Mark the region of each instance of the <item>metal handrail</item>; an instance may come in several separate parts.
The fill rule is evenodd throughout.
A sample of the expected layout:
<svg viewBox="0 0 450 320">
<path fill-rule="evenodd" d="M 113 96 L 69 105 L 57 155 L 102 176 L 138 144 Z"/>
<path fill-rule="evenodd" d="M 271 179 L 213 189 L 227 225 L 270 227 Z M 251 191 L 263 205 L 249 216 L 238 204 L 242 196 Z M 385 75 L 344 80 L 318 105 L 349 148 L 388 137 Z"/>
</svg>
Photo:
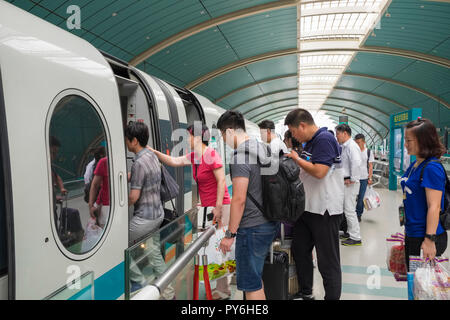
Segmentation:
<svg viewBox="0 0 450 320">
<path fill-rule="evenodd" d="M 134 300 L 155 300 L 159 299 L 160 295 L 185 267 L 198 252 L 206 243 L 209 239 L 215 232 L 215 226 L 210 226 L 206 231 L 202 233 L 200 237 L 193 242 L 191 246 L 168 268 L 166 272 L 157 279 L 152 284 L 148 285 L 144 288 L 131 299 Z"/>
</svg>

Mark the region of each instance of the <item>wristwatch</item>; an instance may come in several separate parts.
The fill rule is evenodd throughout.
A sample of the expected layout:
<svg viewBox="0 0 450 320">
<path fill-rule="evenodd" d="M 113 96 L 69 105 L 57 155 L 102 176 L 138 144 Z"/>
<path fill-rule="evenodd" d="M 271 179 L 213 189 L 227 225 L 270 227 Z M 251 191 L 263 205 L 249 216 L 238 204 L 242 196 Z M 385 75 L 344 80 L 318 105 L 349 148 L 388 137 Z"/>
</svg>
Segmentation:
<svg viewBox="0 0 450 320">
<path fill-rule="evenodd" d="M 425 234 L 425 238 L 427 238 L 434 242 L 436 242 L 436 236 L 437 238 L 436 234 Z"/>
<path fill-rule="evenodd" d="M 232 233 L 228 230 L 226 230 L 225 234 L 225 238 L 231 239 L 229 238 L 235 238 L 237 234 L 238 233 Z"/>
</svg>

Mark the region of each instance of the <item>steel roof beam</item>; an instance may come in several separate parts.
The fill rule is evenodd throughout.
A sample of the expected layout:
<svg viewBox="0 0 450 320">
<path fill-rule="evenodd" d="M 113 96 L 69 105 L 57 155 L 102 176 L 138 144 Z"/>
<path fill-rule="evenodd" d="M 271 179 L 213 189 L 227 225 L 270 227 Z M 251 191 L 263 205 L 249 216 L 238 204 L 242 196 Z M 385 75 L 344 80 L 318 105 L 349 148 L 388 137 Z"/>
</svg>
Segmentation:
<svg viewBox="0 0 450 320">
<path fill-rule="evenodd" d="M 413 86 L 406 83 L 391 79 L 383 77 L 365 74 L 354 73 L 350 72 L 345 72 L 341 75 L 346 76 L 351 76 L 360 77 L 377 80 L 388 82 L 417 92 L 421 94 L 425 95 L 430 98 L 450 109 L 450 103 L 449 103 L 445 101 L 425 90 Z"/>
<path fill-rule="evenodd" d="M 331 91 L 335 90 L 339 90 L 344 91 L 353 92 L 357 93 L 371 96 L 382 99 L 392 104 L 394 104 L 398 106 L 400 108 L 404 110 L 409 110 L 410 108 L 396 101 L 386 97 L 368 92 L 356 89 L 354 89 L 343 87 L 333 87 Z"/>
<path fill-rule="evenodd" d="M 252 83 L 241 87 L 231 91 L 220 97 L 213 101 L 216 103 L 216 104 L 226 98 L 236 93 L 249 88 L 255 86 L 268 82 L 287 78 L 298 77 L 298 73 L 292 73 L 294 74 L 289 74 L 270 78 L 255 82 Z"/>
<path fill-rule="evenodd" d="M 288 88 L 290 89 L 286 89 L 275 91 L 274 91 L 257 96 L 247 100 L 231 108 L 230 110 L 235 110 L 242 106 L 255 100 L 259 99 L 272 95 L 294 91 L 298 91 L 298 88 Z M 248 112 L 248 111 L 244 113 L 244 114 Z"/>
<path fill-rule="evenodd" d="M 380 132 L 373 127 L 368 123 L 367 122 L 353 116 L 347 114 L 348 117 L 351 117 L 363 123 L 368 126 L 368 127 L 372 129 L 372 131 L 378 135 L 381 139 L 382 140 L 383 138 Z M 342 113 L 340 113 L 336 111 L 326 111 L 326 113 L 335 113 L 342 116 Z"/>
<path fill-rule="evenodd" d="M 351 120 L 349 120 L 349 125 L 350 123 L 358 127 L 367 134 L 370 139 L 371 139 L 373 143 L 375 142 L 373 136 L 364 128 Z M 271 121 L 275 121 L 280 119 L 286 116 L 290 111 L 294 110 L 293 108 L 292 110 L 285 111 L 278 117 L 272 118 L 273 120 Z M 275 111 L 272 115 L 267 115 L 266 117 L 268 118 L 273 115 L 277 115 Z M 374 133 L 378 135 L 381 139 L 381 137 L 375 129 L 374 132 Z M 352 116 L 348 116 L 354 118 L 357 120 L 362 121 Z M 338 117 L 335 115 L 330 115 L 330 116 L 334 117 Z M 373 128 L 372 129 L 373 131 Z"/>
<path fill-rule="evenodd" d="M 325 104 L 328 99 L 332 99 L 342 101 L 360 105 L 376 111 L 383 114 L 388 117 L 390 117 L 390 114 L 386 112 L 376 108 L 372 106 L 355 100 L 347 99 L 343 98 L 333 97 L 328 96 L 324 103 Z M 342 106 L 340 107 L 346 108 L 346 106 Z"/>
<path fill-rule="evenodd" d="M 344 107 L 337 105 L 324 103 L 323 106 L 336 107 L 340 108 L 344 108 L 347 110 L 353 111 L 369 118 L 373 120 L 378 123 L 385 128 L 387 132 L 385 138 L 389 132 L 389 127 L 384 123 L 378 119 L 366 113 L 362 112 L 357 109 L 350 108 L 348 107 Z M 325 110 L 334 111 L 336 110 L 332 110 L 322 107 L 321 106 L 321 110 Z"/>
<path fill-rule="evenodd" d="M 349 48 L 329 48 L 305 50 L 300 51 L 296 48 L 275 51 L 258 55 L 237 61 L 221 67 L 206 74 L 193 81 L 186 85 L 186 88 L 191 90 L 216 77 L 238 68 L 246 66 L 254 63 L 285 56 L 296 54 L 322 53 L 327 52 L 362 52 L 380 54 L 392 55 L 435 64 L 446 68 L 450 68 L 450 60 L 432 55 L 422 53 L 408 50 L 390 48 L 386 47 L 381 47 L 369 46 L 371 47 Z"/>
<path fill-rule="evenodd" d="M 268 3 L 247 8 L 226 14 L 216 18 L 211 19 L 186 29 L 152 46 L 130 60 L 129 64 L 136 66 L 158 52 L 184 39 L 208 29 L 222 24 L 240 19 L 269 11 L 277 10 L 296 6 L 299 0 L 282 0 L 280 1 L 275 1 Z"/>
<path fill-rule="evenodd" d="M 257 123 L 267 116 L 272 115 L 276 112 L 290 111 L 295 109 L 297 109 L 293 107 L 297 107 L 297 104 L 290 104 L 292 105 L 288 105 L 274 109 L 266 111 L 264 111 L 264 112 L 251 117 L 248 119 L 250 120 L 256 123 Z M 291 109 L 286 109 L 289 108 Z"/>
</svg>

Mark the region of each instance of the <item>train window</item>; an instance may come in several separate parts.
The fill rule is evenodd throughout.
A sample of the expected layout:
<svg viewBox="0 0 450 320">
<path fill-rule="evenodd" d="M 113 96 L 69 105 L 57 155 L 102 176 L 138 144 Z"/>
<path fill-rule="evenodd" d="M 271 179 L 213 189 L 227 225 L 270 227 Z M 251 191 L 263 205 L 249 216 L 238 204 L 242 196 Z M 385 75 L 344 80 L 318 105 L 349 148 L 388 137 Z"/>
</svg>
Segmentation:
<svg viewBox="0 0 450 320">
<path fill-rule="evenodd" d="M 56 105 L 50 121 L 49 139 L 51 166 L 52 195 L 53 211 L 53 223 L 58 237 L 63 246 L 70 252 L 74 254 L 84 254 L 91 250 L 99 241 L 107 224 L 110 213 L 109 165 L 105 130 L 101 119 L 92 104 L 83 97 L 76 95 L 68 95 L 61 99 Z"/>
</svg>

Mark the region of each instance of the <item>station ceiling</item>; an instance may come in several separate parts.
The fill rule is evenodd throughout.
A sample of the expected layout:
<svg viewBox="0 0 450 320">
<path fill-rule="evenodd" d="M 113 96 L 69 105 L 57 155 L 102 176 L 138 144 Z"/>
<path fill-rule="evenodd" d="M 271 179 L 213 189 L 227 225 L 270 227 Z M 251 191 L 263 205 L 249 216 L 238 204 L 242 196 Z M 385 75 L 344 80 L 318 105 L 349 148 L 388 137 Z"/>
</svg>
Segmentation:
<svg viewBox="0 0 450 320">
<path fill-rule="evenodd" d="M 365 133 L 370 144 L 379 143 L 389 134 L 389 115 L 415 107 L 423 108 L 423 116 L 431 119 L 440 128 L 450 127 L 450 1 L 402 0 L 280 0 L 276 1 L 258 0 L 63 0 L 6 0 L 11 3 L 48 21 L 90 42 L 96 47 L 170 83 L 190 89 L 208 98 L 225 109 L 239 110 L 250 120 L 258 122 L 264 119 L 280 120 L 291 110 L 298 107 L 306 108 L 321 117 L 327 117 L 336 123 L 339 115 L 347 115 L 354 133 Z M 67 8 L 76 4 L 81 12 L 80 29 L 68 30 L 67 22 L 72 13 Z"/>
</svg>

